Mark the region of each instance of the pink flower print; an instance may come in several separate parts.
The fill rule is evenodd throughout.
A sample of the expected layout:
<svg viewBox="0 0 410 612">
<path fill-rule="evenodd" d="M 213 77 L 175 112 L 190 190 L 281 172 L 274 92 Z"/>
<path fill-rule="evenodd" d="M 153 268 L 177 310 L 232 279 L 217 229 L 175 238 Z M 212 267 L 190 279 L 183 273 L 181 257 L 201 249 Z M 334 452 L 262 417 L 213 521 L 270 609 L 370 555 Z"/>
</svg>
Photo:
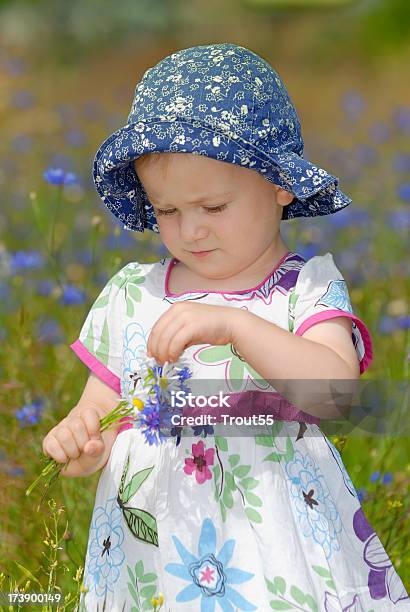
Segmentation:
<svg viewBox="0 0 410 612">
<path fill-rule="evenodd" d="M 191 475 L 195 469 L 195 476 L 198 484 L 202 484 L 207 480 L 213 478 L 208 466 L 214 464 L 214 448 L 205 449 L 203 441 L 198 441 L 200 442 L 192 444 L 192 450 L 193 458 L 189 458 L 185 459 L 184 473 Z"/>
</svg>

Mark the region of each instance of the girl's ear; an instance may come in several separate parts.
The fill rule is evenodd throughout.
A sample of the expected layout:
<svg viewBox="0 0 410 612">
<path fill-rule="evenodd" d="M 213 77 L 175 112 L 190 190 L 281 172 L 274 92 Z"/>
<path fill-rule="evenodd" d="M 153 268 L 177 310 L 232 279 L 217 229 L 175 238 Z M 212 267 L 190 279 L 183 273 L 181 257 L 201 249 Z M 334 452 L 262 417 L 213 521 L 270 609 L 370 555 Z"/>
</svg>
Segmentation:
<svg viewBox="0 0 410 612">
<path fill-rule="evenodd" d="M 292 202 L 294 198 L 295 197 L 293 193 L 289 192 L 278 186 L 277 187 L 276 196 L 276 200 L 277 204 L 282 206 L 286 206 Z"/>
</svg>

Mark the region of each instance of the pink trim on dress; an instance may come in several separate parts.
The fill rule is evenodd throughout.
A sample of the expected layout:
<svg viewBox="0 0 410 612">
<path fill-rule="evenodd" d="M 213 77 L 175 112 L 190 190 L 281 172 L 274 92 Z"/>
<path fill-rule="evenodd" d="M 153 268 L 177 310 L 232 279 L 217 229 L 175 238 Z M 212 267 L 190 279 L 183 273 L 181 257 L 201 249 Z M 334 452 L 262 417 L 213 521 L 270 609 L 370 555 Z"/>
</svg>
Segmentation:
<svg viewBox="0 0 410 612">
<path fill-rule="evenodd" d="M 100 379 L 114 390 L 120 397 L 121 389 L 120 378 L 113 373 L 92 354 L 88 350 L 78 338 L 70 347 L 87 367 L 97 375 Z"/>
<path fill-rule="evenodd" d="M 357 317 L 349 312 L 341 311 L 337 309 L 331 309 L 315 314 L 307 318 L 299 327 L 296 331 L 295 334 L 301 337 L 305 331 L 317 323 L 325 320 L 329 320 L 338 317 L 348 317 L 354 321 L 360 331 L 364 345 L 365 353 L 360 363 L 360 374 L 362 374 L 369 366 L 373 358 L 372 342 L 370 333 L 365 324 Z"/>
<path fill-rule="evenodd" d="M 289 255 L 293 253 L 292 251 L 288 251 L 280 260 L 272 271 L 256 286 L 249 289 L 242 290 L 236 291 L 211 291 L 207 290 L 199 291 L 189 291 L 178 294 L 170 292 L 168 287 L 169 279 L 171 271 L 175 265 L 179 260 L 173 257 L 171 259 L 168 265 L 165 280 L 165 286 L 164 290 L 166 296 L 171 297 L 179 297 L 183 295 L 195 293 L 202 293 L 223 295 L 226 294 L 230 294 L 234 295 L 239 294 L 243 294 L 257 290 L 264 285 L 267 281 L 277 270 Z"/>
</svg>

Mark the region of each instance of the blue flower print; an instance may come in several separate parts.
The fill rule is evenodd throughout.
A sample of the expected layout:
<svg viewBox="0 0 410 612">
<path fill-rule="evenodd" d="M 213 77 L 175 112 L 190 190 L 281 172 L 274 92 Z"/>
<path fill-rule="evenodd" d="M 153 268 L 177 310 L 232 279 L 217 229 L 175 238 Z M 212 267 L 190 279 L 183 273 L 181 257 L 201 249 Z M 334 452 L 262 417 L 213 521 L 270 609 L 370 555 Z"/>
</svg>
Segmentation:
<svg viewBox="0 0 410 612">
<path fill-rule="evenodd" d="M 232 612 L 236 609 L 249 611 L 256 610 L 256 606 L 249 602 L 229 585 L 234 584 L 240 584 L 251 579 L 255 575 L 236 568 L 226 567 L 232 557 L 235 544 L 235 539 L 226 540 L 220 551 L 216 556 L 216 531 L 212 520 L 208 518 L 203 521 L 198 546 L 198 556 L 188 551 L 179 539 L 174 535 L 172 537 L 183 564 L 170 563 L 165 566 L 165 570 L 177 577 L 190 582 L 176 597 L 177 602 L 189 602 L 201 596 L 201 612 L 214 612 L 217 601 L 223 612 Z"/>
<path fill-rule="evenodd" d="M 350 300 L 346 283 L 344 280 L 334 280 L 329 283 L 326 293 L 321 297 L 317 303 L 317 305 L 320 304 L 352 313 L 353 311 Z"/>
<path fill-rule="evenodd" d="M 304 455 L 299 451 L 295 451 L 293 460 L 286 463 L 285 468 L 289 480 L 291 497 L 293 498 L 293 508 L 303 533 L 306 538 L 312 537 L 323 549 L 328 560 L 331 556 L 333 551 L 340 550 L 340 544 L 337 535 L 342 529 L 341 519 L 334 503 L 323 476 L 313 460 L 308 454 Z"/>
<path fill-rule="evenodd" d="M 114 592 L 114 586 L 120 576 L 120 568 L 124 561 L 125 557 L 121 547 L 124 539 L 124 532 L 122 526 L 122 513 L 117 503 L 116 497 L 108 498 L 106 506 L 96 506 L 93 513 L 87 555 L 87 561 L 85 585 L 90 591 L 94 589 L 98 597 L 106 596 L 107 591 Z"/>
<path fill-rule="evenodd" d="M 138 357 L 140 350 L 146 350 L 147 341 L 145 329 L 138 322 L 132 322 L 126 326 L 124 333 L 124 347 L 123 360 L 124 358 L 123 375 L 121 380 L 122 392 L 122 396 L 127 396 L 130 391 L 131 383 L 131 375 L 138 370 L 139 362 Z"/>
</svg>

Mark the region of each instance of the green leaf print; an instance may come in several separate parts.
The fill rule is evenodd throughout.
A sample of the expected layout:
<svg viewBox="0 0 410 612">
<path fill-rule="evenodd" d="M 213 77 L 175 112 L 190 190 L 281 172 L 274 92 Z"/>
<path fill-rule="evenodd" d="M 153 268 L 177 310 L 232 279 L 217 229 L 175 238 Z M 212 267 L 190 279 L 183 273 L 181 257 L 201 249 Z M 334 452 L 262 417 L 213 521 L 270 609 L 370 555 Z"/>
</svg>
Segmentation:
<svg viewBox="0 0 410 612">
<path fill-rule="evenodd" d="M 242 465 L 237 467 L 233 470 L 233 474 L 234 476 L 239 478 L 243 478 L 247 476 L 252 466 L 248 465 Z"/>
<path fill-rule="evenodd" d="M 94 309 L 102 308 L 106 306 L 108 304 L 109 300 L 109 296 L 107 293 L 106 295 L 99 297 L 94 303 L 92 307 Z"/>
<path fill-rule="evenodd" d="M 328 569 L 320 566 L 313 565 L 312 567 L 315 572 L 320 576 L 326 578 L 331 578 L 331 574 Z"/>
<path fill-rule="evenodd" d="M 158 540 L 157 523 L 155 517 L 150 513 L 140 509 L 122 506 L 122 512 L 129 528 L 133 535 L 138 539 L 151 544 L 158 546 Z"/>
<path fill-rule="evenodd" d="M 135 566 L 135 576 L 140 579 L 143 574 L 143 563 L 141 560 L 137 562 Z"/>
<path fill-rule="evenodd" d="M 141 470 L 133 475 L 129 483 L 125 487 L 125 482 L 129 467 L 129 453 L 122 473 L 117 499 L 117 502 L 122 511 L 124 517 L 131 532 L 136 538 L 148 543 L 158 546 L 158 534 L 156 518 L 150 513 L 142 509 L 131 507 L 126 505 L 136 493 L 152 471 L 154 466 Z"/>
<path fill-rule="evenodd" d="M 95 353 L 97 359 L 107 366 L 108 362 L 108 357 L 110 352 L 109 347 L 109 330 L 107 322 L 107 318 L 105 318 L 101 335 L 101 341 Z"/>
<path fill-rule="evenodd" d="M 256 495 L 248 491 L 244 491 L 244 496 L 246 500 L 249 504 L 253 506 L 260 507 L 262 506 L 262 500 Z"/>
<path fill-rule="evenodd" d="M 128 317 L 131 318 L 134 316 L 134 303 L 131 298 L 127 296 L 126 301 L 126 312 Z"/>
<path fill-rule="evenodd" d="M 270 602 L 270 607 L 275 610 L 286 610 L 295 609 L 314 612 L 318 612 L 318 606 L 314 598 L 309 594 L 305 594 L 301 589 L 294 585 L 291 585 L 289 591 L 289 595 L 286 595 L 286 582 L 282 576 L 276 576 L 272 581 L 268 580 L 265 575 L 265 580 L 269 591 L 278 597 Z M 290 598 L 299 605 L 295 606 L 290 599 Z M 306 609 L 305 605 L 309 606 Z"/>
<path fill-rule="evenodd" d="M 223 495 L 222 500 L 224 504 L 227 508 L 232 508 L 233 506 L 233 499 L 231 491 L 228 487 L 225 487 Z"/>
<path fill-rule="evenodd" d="M 258 485 L 258 481 L 252 477 L 248 477 L 242 480 L 241 480 L 239 484 L 240 484 L 242 488 L 249 490 L 254 488 Z"/>
<path fill-rule="evenodd" d="M 244 380 L 249 376 L 252 380 L 256 380 L 266 388 L 270 386 L 268 382 L 263 379 L 249 364 L 241 358 L 231 343 L 227 345 L 213 345 L 199 350 L 196 356 L 199 362 L 205 365 L 219 365 L 228 364 L 228 380 L 233 390 L 238 392 L 242 389 Z"/>
<path fill-rule="evenodd" d="M 253 508 L 245 507 L 245 512 L 249 520 L 253 522 L 260 523 L 262 522 L 262 518 L 260 514 L 255 510 Z"/>
<path fill-rule="evenodd" d="M 226 471 L 225 472 L 225 483 L 227 488 L 233 491 L 237 488 L 236 487 L 235 481 L 233 476 L 230 472 Z"/>
<path fill-rule="evenodd" d="M 94 345 L 93 324 L 93 318 L 92 313 L 90 317 L 90 322 L 86 337 L 83 341 L 84 346 L 90 351 L 88 352 L 94 353 Z"/>
<path fill-rule="evenodd" d="M 240 456 L 237 454 L 231 454 L 228 459 L 231 466 L 233 468 L 237 465 L 240 460 Z"/>
<path fill-rule="evenodd" d="M 133 476 L 131 480 L 125 488 L 122 495 L 122 499 L 123 503 L 128 503 L 128 502 L 138 490 L 149 475 L 153 469 L 153 465 L 152 467 L 144 469 L 138 472 Z"/>
<path fill-rule="evenodd" d="M 134 574 L 132 573 L 132 569 L 129 565 L 127 568 L 128 573 L 131 582 L 127 583 L 129 591 L 134 600 L 138 607 L 131 608 L 137 612 L 141 612 L 143 610 L 152 610 L 153 608 L 150 600 L 154 594 L 158 590 L 157 583 L 157 573 L 151 572 L 144 574 L 144 567 L 142 561 L 138 561 L 135 566 Z M 139 583 L 147 585 L 140 588 Z M 154 583 L 149 585 L 146 583 Z"/>
<path fill-rule="evenodd" d="M 141 291 L 138 287 L 129 284 L 127 287 L 129 296 L 135 301 L 138 302 L 142 301 L 141 300 Z"/>
<path fill-rule="evenodd" d="M 214 438 L 216 446 L 221 450 L 224 451 L 228 451 L 228 446 L 226 438 L 225 438 L 221 436 L 215 436 Z"/>
<path fill-rule="evenodd" d="M 295 288 L 293 288 L 290 293 L 288 307 L 288 328 L 290 332 L 293 332 L 294 328 L 295 314 L 295 308 L 297 300 L 299 296 L 295 292 Z"/>
</svg>

